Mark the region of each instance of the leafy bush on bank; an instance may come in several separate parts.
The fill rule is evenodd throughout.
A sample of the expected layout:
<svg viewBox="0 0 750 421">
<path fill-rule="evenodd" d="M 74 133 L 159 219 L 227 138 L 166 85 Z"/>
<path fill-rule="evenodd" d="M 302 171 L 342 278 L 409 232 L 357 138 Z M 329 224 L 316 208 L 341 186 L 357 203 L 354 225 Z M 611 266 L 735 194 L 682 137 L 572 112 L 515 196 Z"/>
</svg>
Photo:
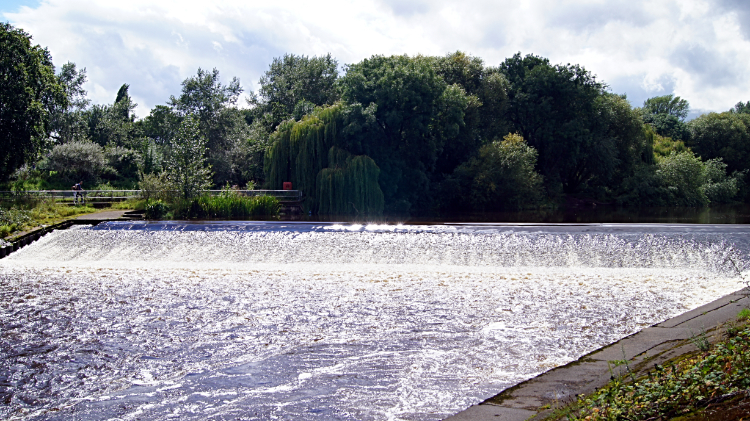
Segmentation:
<svg viewBox="0 0 750 421">
<path fill-rule="evenodd" d="M 737 398 L 747 398 L 750 388 L 750 311 L 745 310 L 738 316 L 738 322 L 729 325 L 726 331 L 727 339 L 712 346 L 707 342 L 695 343 L 703 350 L 668 366 L 657 366 L 644 378 L 634 380 L 623 377 L 615 378 L 608 386 L 589 396 L 579 398 L 575 404 L 553 415 L 555 419 L 565 418 L 574 421 L 667 419 L 701 410 L 711 404 Z"/>
</svg>

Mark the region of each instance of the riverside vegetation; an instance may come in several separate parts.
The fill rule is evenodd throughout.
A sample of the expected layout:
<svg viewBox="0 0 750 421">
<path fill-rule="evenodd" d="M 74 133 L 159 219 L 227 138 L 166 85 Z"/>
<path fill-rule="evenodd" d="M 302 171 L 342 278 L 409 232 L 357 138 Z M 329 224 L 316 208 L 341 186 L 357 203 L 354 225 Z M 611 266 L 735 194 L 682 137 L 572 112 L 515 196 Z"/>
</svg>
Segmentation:
<svg viewBox="0 0 750 421">
<path fill-rule="evenodd" d="M 554 412 L 547 420 L 595 421 L 602 420 L 680 420 L 685 421 L 720 420 L 743 420 L 750 414 L 750 309 L 745 308 L 739 314 L 736 321 L 726 324 L 724 332 L 724 339 L 714 344 L 710 343 L 703 331 L 692 339 L 698 350 L 663 365 L 657 365 L 644 376 L 636 378 L 625 360 L 612 362 L 616 365 L 625 365 L 627 370 L 623 376 L 614 376 L 609 385 L 588 396 L 580 396 L 575 402 Z"/>
<path fill-rule="evenodd" d="M 184 80 L 180 92 L 142 117 L 136 116 L 129 84 L 123 84 L 111 104 L 91 104 L 85 91 L 86 69 L 69 62 L 56 69 L 46 48 L 33 44 L 31 35 L 6 23 L 0 26 L 0 43 L 5 54 L 0 62 L 0 128 L 0 181 L 6 189 L 66 189 L 82 179 L 88 187 L 143 188 L 155 177 L 181 192 L 180 204 L 164 202 L 174 214 L 211 213 L 210 206 L 184 205 L 184 201 L 197 199 L 205 189 L 228 185 L 280 189 L 285 181 L 302 191 L 304 213 L 367 216 L 373 215 L 432 216 L 460 212 L 555 208 L 569 201 L 630 207 L 649 206 L 694 207 L 750 201 L 747 173 L 750 168 L 750 101 L 722 113 L 707 113 L 688 122 L 689 102 L 671 94 L 648 99 L 637 109 L 580 65 L 551 63 L 543 57 L 517 54 L 495 65 L 486 65 L 480 58 L 457 52 L 441 56 L 374 56 L 346 66 L 341 75 L 338 61 L 329 55 L 312 57 L 289 54 L 274 59 L 259 81 L 260 88 L 245 97 L 246 107 L 237 106 L 243 91 L 237 78 L 222 84 L 218 69 L 202 70 Z"/>
</svg>

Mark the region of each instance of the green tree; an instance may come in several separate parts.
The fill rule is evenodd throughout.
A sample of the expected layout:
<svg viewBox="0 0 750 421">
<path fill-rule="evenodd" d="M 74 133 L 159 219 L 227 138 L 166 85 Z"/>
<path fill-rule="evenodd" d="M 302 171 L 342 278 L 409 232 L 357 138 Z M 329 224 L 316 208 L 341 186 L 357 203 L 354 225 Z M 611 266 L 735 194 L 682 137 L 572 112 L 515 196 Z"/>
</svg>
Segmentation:
<svg viewBox="0 0 750 421">
<path fill-rule="evenodd" d="M 171 143 L 171 147 L 165 165 L 168 180 L 176 188 L 183 199 L 191 199 L 197 197 L 205 190 L 210 189 L 212 176 L 210 167 L 207 163 L 205 157 L 207 146 L 207 140 L 201 131 L 198 118 L 188 114 L 183 120 L 176 134 Z"/>
<path fill-rule="evenodd" d="M 242 180 L 243 163 L 232 159 L 247 156 L 243 151 L 248 148 L 249 130 L 243 112 L 236 109 L 235 105 L 242 90 L 239 79 L 233 78 L 228 85 L 221 84 L 219 70 L 214 69 L 210 73 L 199 68 L 196 76 L 187 78 L 182 84 L 182 94 L 178 97 L 171 96 L 169 104 L 178 116 L 192 115 L 198 118 L 200 132 L 206 137 L 208 151 L 207 155 L 208 161 L 214 172 L 214 185 L 223 185 L 226 181 L 243 183 L 249 180 Z"/>
<path fill-rule="evenodd" d="M 335 84 L 338 77 L 338 62 L 330 55 L 310 57 L 303 55 L 286 54 L 282 57 L 274 58 L 268 69 L 259 80 L 260 88 L 257 93 L 251 92 L 247 101 L 253 108 L 252 118 L 261 120 L 268 132 L 273 131 L 281 122 L 294 116 L 296 120 L 300 120 L 303 114 L 309 114 L 314 106 L 331 105 L 339 99 L 339 94 Z"/>
<path fill-rule="evenodd" d="M 179 115 L 174 112 L 172 108 L 164 105 L 157 105 L 150 111 L 149 115 L 138 122 L 141 131 L 143 135 L 151 139 L 158 145 L 166 145 L 170 143 L 177 131 L 179 127 L 181 119 Z"/>
<path fill-rule="evenodd" d="M 730 110 L 730 112 L 739 113 L 743 113 L 750 114 L 750 101 L 744 103 L 740 101 Z"/>
<path fill-rule="evenodd" d="M 55 75 L 54 67 L 48 49 L 31 45 L 31 36 L 22 30 L 14 27 L 7 23 L 0 23 L 0 151 L 0 180 L 6 178 L 25 163 L 34 162 L 45 147 L 47 139 L 52 129 L 50 111 L 57 107 L 66 107 L 68 102 L 64 87 Z"/>
<path fill-rule="evenodd" d="M 500 141 L 495 141 L 480 148 L 477 157 L 471 159 L 457 168 L 455 173 L 465 192 L 469 192 L 470 202 L 474 210 L 501 210 L 530 208 L 538 205 L 543 197 L 543 189 L 542 176 L 535 171 L 538 155 L 536 150 L 528 145 L 519 134 L 508 134 Z"/>
<path fill-rule="evenodd" d="M 444 140 L 436 165 L 436 175 L 449 174 L 461 163 L 465 161 L 476 152 L 479 147 L 502 135 L 507 132 L 507 122 L 504 117 L 507 106 L 507 95 L 508 83 L 504 76 L 495 69 L 485 68 L 482 60 L 459 51 L 445 56 L 432 58 L 436 72 L 447 84 L 460 86 L 466 94 L 467 104 L 463 118 L 464 122 L 456 136 Z"/>
<path fill-rule="evenodd" d="M 508 114 L 513 129 L 523 136 L 539 153 L 538 170 L 544 177 L 548 192 L 554 197 L 566 193 L 576 193 L 585 187 L 585 183 L 590 177 L 590 172 L 585 164 L 597 140 L 594 130 L 598 117 L 597 99 L 603 94 L 604 85 L 598 82 L 592 74 L 579 65 L 551 65 L 547 59 L 532 55 L 522 56 L 518 53 L 502 63 L 500 69 L 510 83 Z"/>
<path fill-rule="evenodd" d="M 464 89 L 457 84 L 448 85 L 436 71 L 432 60 L 422 56 L 411 57 L 403 56 L 375 56 L 348 67 L 346 75 L 340 79 L 342 98 L 348 103 L 346 126 L 343 130 L 346 137 L 343 148 L 354 155 L 366 155 L 372 158 L 380 169 L 380 185 L 385 197 L 386 211 L 407 212 L 414 208 L 419 212 L 425 211 L 430 205 L 430 175 L 434 170 L 439 155 L 447 139 L 455 138 L 464 124 L 464 116 L 469 100 Z"/>
<path fill-rule="evenodd" d="M 644 113 L 655 115 L 663 114 L 672 116 L 683 122 L 689 113 L 689 102 L 679 97 L 669 93 L 669 95 L 654 97 L 648 99 L 644 101 L 643 109 Z"/>
<path fill-rule="evenodd" d="M 87 92 L 83 87 L 86 81 L 86 69 L 84 68 L 77 70 L 75 63 L 69 62 L 63 65 L 57 76 L 58 79 L 63 86 L 68 99 L 67 104 L 56 104 L 52 109 L 51 113 L 52 139 L 57 143 L 65 143 L 76 140 L 82 140 L 86 138 L 88 133 L 88 128 L 84 116 L 84 112 L 91 102 L 86 98 Z"/>
<path fill-rule="evenodd" d="M 658 160 L 657 165 L 656 175 L 666 187 L 668 196 L 667 200 L 667 204 L 671 206 L 677 206 L 698 207 L 707 205 L 710 201 L 706 195 L 703 186 L 705 182 L 705 165 L 699 157 L 695 156 L 691 151 L 673 154 Z"/>
<path fill-rule="evenodd" d="M 737 113 L 726 112 L 722 113 L 713 113 L 705 114 L 689 122 L 688 127 L 691 133 L 688 145 L 693 151 L 704 159 L 722 158 L 730 172 L 739 171 L 750 169 L 750 114 L 744 113 Z"/>
</svg>

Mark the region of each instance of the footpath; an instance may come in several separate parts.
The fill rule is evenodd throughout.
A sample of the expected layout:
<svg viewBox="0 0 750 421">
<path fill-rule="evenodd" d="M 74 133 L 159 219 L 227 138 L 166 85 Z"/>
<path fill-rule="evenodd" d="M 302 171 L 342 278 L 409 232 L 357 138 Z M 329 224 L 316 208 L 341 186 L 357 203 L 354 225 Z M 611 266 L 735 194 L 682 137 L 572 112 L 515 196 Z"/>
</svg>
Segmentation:
<svg viewBox="0 0 750 421">
<path fill-rule="evenodd" d="M 659 323 L 586 355 L 573 362 L 546 372 L 506 390 L 445 420 L 450 421 L 524 421 L 531 418 L 540 419 L 575 399 L 577 395 L 591 393 L 607 384 L 613 375 L 623 374 L 624 366 L 613 368 L 612 361 L 627 359 L 631 370 L 638 375 L 645 374 L 648 369 L 697 349 L 691 339 L 704 334 L 713 343 L 723 334 L 722 326 L 727 322 L 733 320 L 742 309 L 750 306 L 750 289 L 746 288 L 663 322 Z"/>
</svg>

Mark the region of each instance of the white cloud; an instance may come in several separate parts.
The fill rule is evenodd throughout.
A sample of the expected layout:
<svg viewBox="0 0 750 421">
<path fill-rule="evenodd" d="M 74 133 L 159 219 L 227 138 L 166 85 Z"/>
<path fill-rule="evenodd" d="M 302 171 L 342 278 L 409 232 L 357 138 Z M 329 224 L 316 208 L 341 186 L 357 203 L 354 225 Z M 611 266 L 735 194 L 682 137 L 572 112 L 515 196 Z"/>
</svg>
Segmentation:
<svg viewBox="0 0 750 421">
<path fill-rule="evenodd" d="M 150 108 L 179 93 L 181 81 L 195 73 L 198 67 L 219 69 L 225 82 L 238 75 L 246 91 L 252 89 L 273 58 L 287 53 L 321 55 L 329 52 L 343 64 L 356 62 L 375 54 L 445 54 L 458 49 L 483 58 L 488 65 L 497 65 L 517 51 L 549 57 L 552 62 L 581 64 L 619 93 L 626 93 L 636 106 L 648 97 L 672 92 L 689 100 L 694 109 L 720 111 L 730 108 L 735 102 L 750 100 L 750 79 L 744 78 L 750 68 L 750 8 L 737 0 L 600 0 L 454 1 L 436 0 L 288 1 L 276 3 L 249 1 L 202 2 L 139 0 L 124 2 L 67 0 L 43 0 L 40 5 L 5 14 L 5 19 L 31 33 L 37 43 L 49 47 L 58 66 L 69 60 L 88 69 L 90 98 L 97 103 L 111 103 L 121 83 L 129 83 L 142 117 Z"/>
</svg>

